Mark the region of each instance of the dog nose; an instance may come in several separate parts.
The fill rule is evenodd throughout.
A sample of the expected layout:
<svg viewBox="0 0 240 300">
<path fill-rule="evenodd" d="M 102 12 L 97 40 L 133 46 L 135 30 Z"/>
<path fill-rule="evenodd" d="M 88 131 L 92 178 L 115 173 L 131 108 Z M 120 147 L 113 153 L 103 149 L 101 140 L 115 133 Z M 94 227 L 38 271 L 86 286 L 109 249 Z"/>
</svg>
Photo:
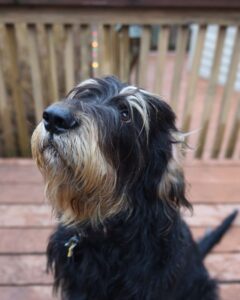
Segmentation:
<svg viewBox="0 0 240 300">
<path fill-rule="evenodd" d="M 43 113 L 43 120 L 45 128 L 45 129 L 51 133 L 60 134 L 65 132 L 76 127 L 77 123 L 71 111 L 67 108 L 59 106 L 53 105 L 45 109 Z"/>
</svg>

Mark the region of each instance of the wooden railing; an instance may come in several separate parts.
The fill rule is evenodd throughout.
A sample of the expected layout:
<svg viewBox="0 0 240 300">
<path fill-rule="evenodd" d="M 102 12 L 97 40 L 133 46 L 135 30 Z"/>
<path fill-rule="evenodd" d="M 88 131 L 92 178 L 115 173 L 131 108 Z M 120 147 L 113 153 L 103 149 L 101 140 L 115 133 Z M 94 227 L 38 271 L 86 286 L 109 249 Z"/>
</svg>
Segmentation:
<svg viewBox="0 0 240 300">
<path fill-rule="evenodd" d="M 188 143 L 194 148 L 187 155 L 190 159 L 223 158 L 235 160 L 239 158 L 239 125 L 240 113 L 239 94 L 234 87 L 240 56 L 240 10 L 228 10 L 230 11 L 197 9 L 129 8 L 48 7 L 44 6 L 32 8 L 3 6 L 0 10 L 0 156 L 30 156 L 29 140 L 35 126 L 41 119 L 43 109 L 52 102 L 61 99 L 76 83 L 89 77 L 113 74 L 125 81 L 129 81 L 158 94 L 171 104 L 177 115 L 179 128 L 186 132 L 198 129 L 200 130 L 188 138 Z M 219 26 L 210 75 L 204 80 L 199 73 L 208 26 L 215 23 Z M 226 84 L 222 85 L 218 83 L 219 72 L 227 30 L 230 25 L 237 28 Z M 130 26 L 138 24 L 140 35 L 133 37 L 129 33 Z M 198 31 L 194 45 L 192 45 L 192 24 L 198 25 Z M 157 37 L 152 43 L 152 25 L 156 27 Z"/>
</svg>

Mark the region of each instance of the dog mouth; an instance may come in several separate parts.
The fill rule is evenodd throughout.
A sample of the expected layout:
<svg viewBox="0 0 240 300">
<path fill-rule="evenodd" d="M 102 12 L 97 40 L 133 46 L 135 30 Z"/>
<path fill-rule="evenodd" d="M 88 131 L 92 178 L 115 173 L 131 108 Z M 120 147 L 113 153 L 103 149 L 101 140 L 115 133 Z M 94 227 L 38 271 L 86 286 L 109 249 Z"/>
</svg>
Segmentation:
<svg viewBox="0 0 240 300">
<path fill-rule="evenodd" d="M 59 148 L 59 146 L 54 136 L 50 134 L 47 133 L 42 139 L 41 145 L 39 148 L 40 155 L 44 158 L 48 160 L 51 158 L 52 159 L 57 160 L 61 159 L 60 160 L 64 161 L 63 156 L 62 158 L 61 152 Z"/>
<path fill-rule="evenodd" d="M 58 149 L 55 140 L 54 142 L 54 137 L 52 135 L 48 135 L 50 136 L 44 138 L 43 141 L 42 148 L 41 146 L 40 153 L 43 154 L 44 154 L 45 151 L 50 151 L 58 153 Z"/>
</svg>

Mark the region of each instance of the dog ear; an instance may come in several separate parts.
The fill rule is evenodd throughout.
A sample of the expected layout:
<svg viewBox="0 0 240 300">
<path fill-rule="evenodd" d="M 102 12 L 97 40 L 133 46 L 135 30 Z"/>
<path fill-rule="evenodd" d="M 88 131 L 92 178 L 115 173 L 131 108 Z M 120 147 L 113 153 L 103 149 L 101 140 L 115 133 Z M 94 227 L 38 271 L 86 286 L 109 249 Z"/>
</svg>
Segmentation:
<svg viewBox="0 0 240 300">
<path fill-rule="evenodd" d="M 182 159 L 184 148 L 184 135 L 178 132 L 174 132 L 172 135 L 172 154 L 169 160 L 165 170 L 161 178 L 160 182 L 158 186 L 158 195 L 161 200 L 166 202 L 167 206 L 169 206 L 175 210 L 179 210 L 180 207 L 185 207 L 191 209 L 191 205 L 188 201 L 185 196 L 185 181 L 183 169 L 182 164 Z"/>
</svg>

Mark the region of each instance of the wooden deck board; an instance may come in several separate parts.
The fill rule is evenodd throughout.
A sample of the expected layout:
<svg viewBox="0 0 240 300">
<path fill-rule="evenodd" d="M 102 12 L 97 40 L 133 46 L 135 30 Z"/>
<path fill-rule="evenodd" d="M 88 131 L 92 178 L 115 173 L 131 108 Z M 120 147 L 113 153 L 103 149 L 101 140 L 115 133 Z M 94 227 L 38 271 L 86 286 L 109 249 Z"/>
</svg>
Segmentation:
<svg viewBox="0 0 240 300">
<path fill-rule="evenodd" d="M 31 254 L 11 255 L 0 255 L 0 263 L 1 267 L 0 272 L 0 285 L 30 285 L 51 284 L 53 280 L 51 274 L 46 274 L 46 258 L 45 254 Z M 240 262 L 240 253 L 210 253 L 205 260 L 205 264 L 209 271 L 211 276 L 215 278 L 221 282 L 240 282 L 240 270 L 239 266 Z M 67 249 L 66 254 L 67 256 Z"/>
<path fill-rule="evenodd" d="M 47 285 L 41 285 L 39 286 L 36 285 L 32 286 L 0 286 L 0 290 L 1 300 L 11 300 L 15 299 L 20 300 L 27 300 L 25 299 L 34 300 L 53 300 L 52 291 L 51 286 Z M 238 284 L 221 284 L 220 286 L 220 290 L 221 300 L 223 300 L 236 299 L 236 295 L 239 295 L 240 291 L 240 285 Z"/>
<path fill-rule="evenodd" d="M 44 188 L 42 179 L 34 164 L 29 160 L 12 160 L 0 160 L 0 251 L 0 290 L 1 300 L 17 299 L 22 300 L 47 300 L 54 299 L 51 290 L 52 276 L 45 273 L 46 263 L 45 251 L 48 238 L 56 224 L 50 208 L 43 197 Z M 183 213 L 193 233 L 195 239 L 201 238 L 205 231 L 218 225 L 226 215 L 236 209 L 240 209 L 240 187 L 239 183 L 240 173 L 240 164 L 219 164 L 202 162 L 204 163 L 185 163 L 185 173 L 188 184 L 188 197 L 194 205 L 194 212 L 191 217 L 187 211 Z M 217 245 L 207 257 L 205 262 L 212 276 L 216 277 L 221 281 L 220 288 L 221 300 L 235 299 L 240 292 L 240 217 L 238 217 L 230 231 L 226 235 L 219 245 Z"/>
<path fill-rule="evenodd" d="M 53 227 L 47 228 L 42 227 L 38 228 L 34 228 L 30 227 L 26 228 L 16 227 L 18 228 L 0 228 L 0 237 L 1 241 L 0 246 L 0 255 L 15 254 L 44 254 L 46 249 L 47 242 L 50 235 L 53 231 Z M 231 253 L 240 252 L 240 227 L 235 226 L 230 229 L 228 233 L 216 247 L 211 251 L 214 253 Z M 209 229 L 209 227 L 192 227 L 191 230 L 195 239 L 196 240 L 200 239 Z"/>
</svg>

